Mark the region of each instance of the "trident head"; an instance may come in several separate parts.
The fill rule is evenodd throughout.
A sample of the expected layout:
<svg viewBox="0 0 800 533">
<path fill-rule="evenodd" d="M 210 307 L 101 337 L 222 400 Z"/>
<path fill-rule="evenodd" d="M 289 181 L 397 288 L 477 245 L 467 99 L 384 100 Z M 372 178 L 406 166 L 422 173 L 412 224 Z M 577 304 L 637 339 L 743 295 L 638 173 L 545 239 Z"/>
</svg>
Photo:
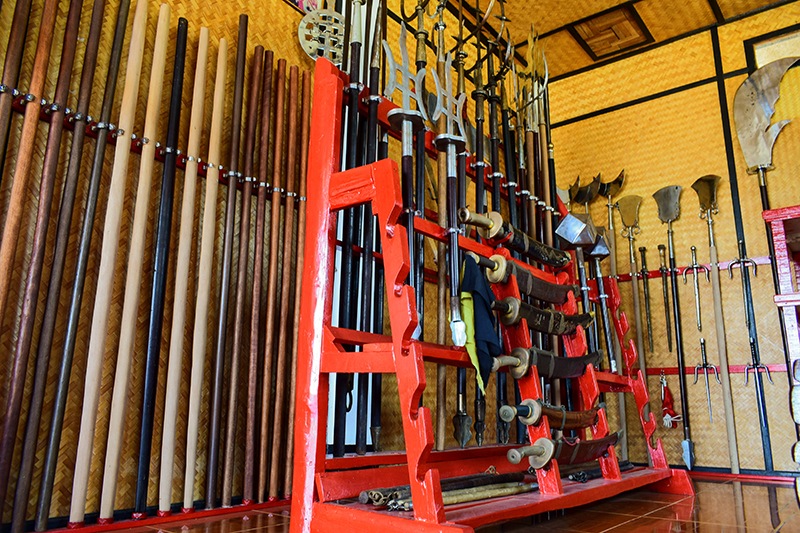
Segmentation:
<svg viewBox="0 0 800 533">
<path fill-rule="evenodd" d="M 408 52 L 406 45 L 407 32 L 404 25 L 401 25 L 401 31 L 399 41 L 402 61 L 402 65 L 398 65 L 394 59 L 391 49 L 386 40 L 382 41 L 388 63 L 387 81 L 384 96 L 390 98 L 396 88 L 400 88 L 402 93 L 402 107 L 403 113 L 411 113 L 411 99 L 416 100 L 417 110 L 421 115 L 423 120 L 427 123 L 428 119 L 422 99 L 422 91 L 412 91 L 411 82 L 413 81 L 415 87 L 420 88 L 424 87 L 425 68 L 420 69 L 415 76 L 410 73 Z M 399 72 L 401 81 L 397 81 Z"/>
<path fill-rule="evenodd" d="M 462 92 L 457 99 L 453 95 L 453 88 L 451 72 L 452 55 L 448 52 L 446 59 L 446 68 L 445 70 L 446 88 L 443 92 L 437 76 L 434 76 L 437 96 L 437 103 L 436 108 L 433 114 L 433 120 L 436 121 L 443 114 L 446 119 L 446 125 L 445 134 L 450 137 L 455 139 L 459 139 L 463 142 L 466 130 L 463 124 L 462 113 L 467 94 Z M 455 111 L 453 111 L 453 104 L 455 104 Z"/>
</svg>

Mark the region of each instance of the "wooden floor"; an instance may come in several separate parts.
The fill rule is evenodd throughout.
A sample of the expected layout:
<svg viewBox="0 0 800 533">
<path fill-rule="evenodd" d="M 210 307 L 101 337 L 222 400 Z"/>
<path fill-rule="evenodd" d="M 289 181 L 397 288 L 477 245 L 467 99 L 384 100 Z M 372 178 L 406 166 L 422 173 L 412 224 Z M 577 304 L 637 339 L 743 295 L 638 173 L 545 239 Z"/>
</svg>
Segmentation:
<svg viewBox="0 0 800 533">
<path fill-rule="evenodd" d="M 696 496 L 690 497 L 635 491 L 587 506 L 545 516 L 533 517 L 478 529 L 478 533 L 567 532 L 599 533 L 656 532 L 745 532 L 766 533 L 775 531 L 800 533 L 800 510 L 796 501 L 793 486 L 787 485 L 723 482 L 695 481 Z M 136 528 L 124 533 L 153 533 L 159 531 L 173 533 L 288 533 L 290 520 L 288 505 L 266 510 L 176 522 L 159 527 Z"/>
</svg>

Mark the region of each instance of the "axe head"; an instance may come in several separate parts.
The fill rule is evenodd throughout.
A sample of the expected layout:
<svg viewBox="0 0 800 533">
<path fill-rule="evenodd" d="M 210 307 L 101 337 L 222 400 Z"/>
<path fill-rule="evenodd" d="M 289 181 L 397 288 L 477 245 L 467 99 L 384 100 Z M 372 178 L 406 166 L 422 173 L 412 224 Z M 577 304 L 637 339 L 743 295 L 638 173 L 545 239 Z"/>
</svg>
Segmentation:
<svg viewBox="0 0 800 533">
<path fill-rule="evenodd" d="M 680 215 L 680 195 L 682 190 L 681 186 L 674 185 L 662 188 L 652 195 L 658 205 L 658 215 L 662 223 L 669 223 L 675 221 Z"/>
<path fill-rule="evenodd" d="M 717 207 L 717 202 L 716 195 L 718 185 L 722 178 L 716 175 L 706 175 L 696 180 L 691 186 L 697 193 L 701 211 L 715 210 Z"/>
<path fill-rule="evenodd" d="M 582 204 L 586 204 L 592 201 L 597 196 L 601 182 L 601 176 L 599 173 L 590 183 L 583 187 L 579 188 L 571 199 L 572 202 Z"/>
<path fill-rule="evenodd" d="M 562 241 L 566 248 L 571 248 L 592 245 L 596 240 L 597 236 L 595 227 L 589 214 L 576 214 L 568 213 L 561 221 L 556 229 L 555 233 Z"/>
<path fill-rule="evenodd" d="M 611 181 L 607 182 L 601 182 L 599 186 L 598 194 L 601 196 L 606 198 L 615 196 L 623 186 L 625 178 L 625 173 L 624 168 L 616 178 Z"/>
<path fill-rule="evenodd" d="M 733 109 L 734 122 L 742 150 L 749 169 L 767 168 L 772 166 L 772 150 L 776 139 L 781 130 L 789 121 L 785 120 L 771 125 L 771 119 L 775 111 L 775 104 L 780 97 L 780 83 L 786 71 L 800 58 L 796 57 L 788 57 L 772 62 L 757 70 L 746 79 L 738 89 L 734 98 Z"/>
<path fill-rule="evenodd" d="M 619 210 L 623 225 L 628 228 L 635 227 L 638 223 L 638 212 L 642 197 L 637 195 L 629 195 L 622 198 L 617 201 L 617 206 Z"/>
</svg>

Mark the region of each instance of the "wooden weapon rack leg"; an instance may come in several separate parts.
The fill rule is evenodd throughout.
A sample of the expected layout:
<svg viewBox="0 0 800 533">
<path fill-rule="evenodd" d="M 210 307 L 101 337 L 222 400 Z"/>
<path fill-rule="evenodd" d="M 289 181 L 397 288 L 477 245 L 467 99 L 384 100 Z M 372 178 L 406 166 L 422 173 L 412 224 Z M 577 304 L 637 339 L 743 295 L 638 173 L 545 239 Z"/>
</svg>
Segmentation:
<svg viewBox="0 0 800 533">
<path fill-rule="evenodd" d="M 406 229 L 398 223 L 403 209 L 397 164 L 389 159 L 338 173 L 343 91 L 347 78 L 324 59 L 317 60 L 308 165 L 309 183 L 304 278 L 315 283 L 303 283 L 297 367 L 294 478 L 291 531 L 364 531 L 382 527 L 392 531 L 472 531 L 475 527 L 525 516 L 582 505 L 638 488 L 677 494 L 695 494 L 686 471 L 669 469 L 660 440 L 650 444 L 657 423 L 651 414 L 645 421 L 641 414 L 648 400 L 646 382 L 638 370 L 631 376 L 630 367 L 638 358 L 633 341 L 623 344 L 628 323 L 624 313 L 618 313 L 620 298 L 616 279 L 604 277 L 605 290 L 620 343 L 626 371 L 623 376 L 589 368 L 577 381 L 584 410 L 594 405 L 601 392 L 633 394 L 654 466 L 637 468 L 621 473 L 613 445 L 600 460 L 602 477 L 583 483 L 562 481 L 556 459 L 536 473 L 539 491 L 444 507 L 440 479 L 481 472 L 494 465 L 498 473 L 526 471 L 527 461 L 514 466 L 505 457 L 510 447 L 501 445 L 435 451 L 430 409 L 418 402 L 426 385 L 423 361 L 462 367 L 470 365 L 465 349 L 411 340 L 418 318 L 413 288 L 405 284 L 410 269 Z M 369 202 L 378 219 L 392 335 L 386 336 L 331 327 L 336 211 Z M 406 451 L 326 458 L 326 432 L 330 373 L 396 373 Z M 410 482 L 414 511 L 392 512 L 359 503 L 341 502 L 356 498 L 362 490 L 399 485 Z M 503 329 L 505 349 L 532 346 L 526 323 Z M 533 367 L 519 382 L 523 398 L 537 400 L 543 398 L 537 368 Z M 586 339 L 580 327 L 575 335 L 564 337 L 565 355 L 575 357 L 586 354 Z M 485 257 L 509 253 L 459 236 L 461 248 Z M 442 243 L 447 241 L 447 233 L 432 221 L 416 220 L 415 230 Z M 530 267 L 532 274 L 551 283 L 574 284 L 574 275 L 564 271 L 557 275 Z M 513 275 L 508 283 L 493 286 L 498 298 L 521 297 Z M 552 436 L 547 419 L 527 428 L 530 441 Z M 610 434 L 604 410 L 600 410 L 597 422 L 590 427 L 592 440 Z M 578 311 L 573 295 L 557 309 L 572 315 Z M 597 302 L 597 283 L 590 287 L 590 297 Z M 362 346 L 362 351 L 345 351 L 344 345 Z M 378 113 L 385 120 L 385 108 Z"/>
</svg>

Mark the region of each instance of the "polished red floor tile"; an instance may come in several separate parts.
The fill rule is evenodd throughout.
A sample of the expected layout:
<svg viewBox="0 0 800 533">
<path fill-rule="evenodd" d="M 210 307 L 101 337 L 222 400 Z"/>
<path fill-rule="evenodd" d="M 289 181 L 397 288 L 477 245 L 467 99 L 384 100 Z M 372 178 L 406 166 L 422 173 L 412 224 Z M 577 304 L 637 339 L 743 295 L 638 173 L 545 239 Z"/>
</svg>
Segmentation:
<svg viewBox="0 0 800 533">
<path fill-rule="evenodd" d="M 171 523 L 154 529 L 168 533 L 238 533 L 256 530 L 267 530 L 271 533 L 281 526 L 290 524 L 288 515 L 252 511 L 245 513 L 238 513 L 221 517 L 210 517 Z"/>
</svg>

